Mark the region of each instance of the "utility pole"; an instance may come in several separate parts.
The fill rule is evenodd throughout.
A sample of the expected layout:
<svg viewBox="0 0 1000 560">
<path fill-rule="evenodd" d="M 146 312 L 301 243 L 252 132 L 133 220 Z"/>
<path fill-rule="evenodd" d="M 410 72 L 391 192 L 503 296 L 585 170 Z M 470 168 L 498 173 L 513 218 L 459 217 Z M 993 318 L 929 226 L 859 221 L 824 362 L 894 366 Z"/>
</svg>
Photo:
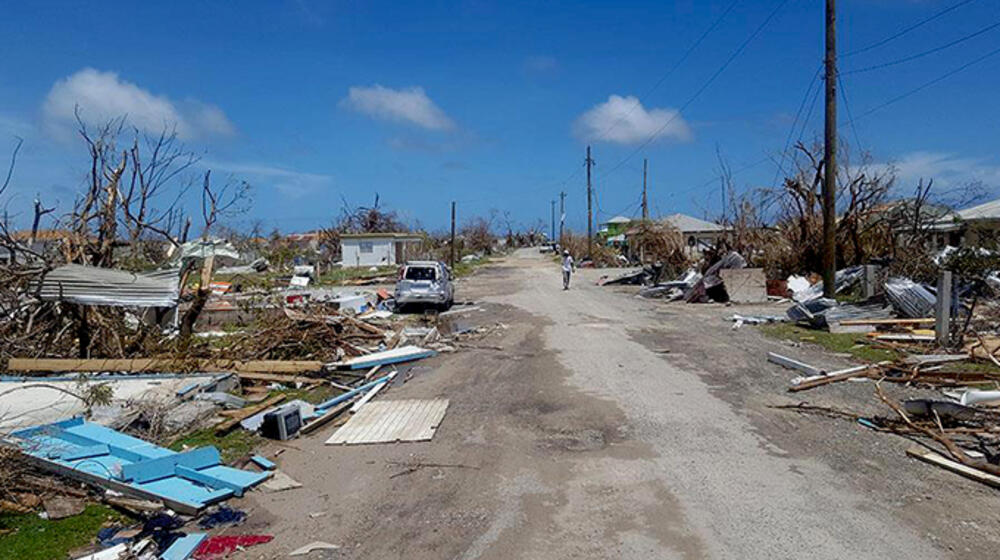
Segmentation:
<svg viewBox="0 0 1000 560">
<path fill-rule="evenodd" d="M 565 215 L 565 202 L 566 194 L 564 191 L 560 193 L 560 214 L 559 237 L 558 241 L 561 247 L 563 242 Z"/>
<path fill-rule="evenodd" d="M 825 99 L 825 132 L 824 179 L 822 187 L 823 209 L 823 268 L 824 296 L 831 298 L 835 296 L 836 247 L 836 202 L 835 198 L 837 173 L 836 148 L 837 144 L 836 99 L 837 72 L 836 59 L 836 0 L 826 0 Z"/>
<path fill-rule="evenodd" d="M 551 235 L 550 239 L 554 243 L 555 237 L 555 210 L 556 200 L 550 201 L 551 215 Z"/>
<path fill-rule="evenodd" d="M 455 262 L 455 235 L 456 213 L 456 203 L 454 200 L 451 204 L 451 225 L 450 248 L 450 266 L 452 270 L 454 270 Z"/>
<path fill-rule="evenodd" d="M 649 218 L 648 206 L 647 193 L 647 181 L 648 159 L 644 158 L 643 173 L 642 207 L 642 217 L 643 221 L 647 221 Z"/>
<path fill-rule="evenodd" d="M 591 157 L 591 149 L 588 144 L 586 151 L 586 158 L 585 162 L 587 169 L 587 202 L 588 220 L 587 229 L 588 235 L 587 254 L 587 258 L 592 260 L 592 247 L 593 241 L 592 218 L 592 200 L 591 169 L 595 162 Z"/>
</svg>

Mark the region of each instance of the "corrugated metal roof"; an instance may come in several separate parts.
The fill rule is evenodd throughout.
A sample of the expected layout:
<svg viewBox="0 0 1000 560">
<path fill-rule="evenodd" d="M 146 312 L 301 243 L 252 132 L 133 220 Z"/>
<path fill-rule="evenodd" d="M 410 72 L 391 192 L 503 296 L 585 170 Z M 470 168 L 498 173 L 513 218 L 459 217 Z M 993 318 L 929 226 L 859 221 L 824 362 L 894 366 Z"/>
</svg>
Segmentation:
<svg viewBox="0 0 1000 560">
<path fill-rule="evenodd" d="M 632 222 L 633 220 L 629 218 L 620 215 L 611 218 L 603 223 L 608 224 L 627 224 Z"/>
<path fill-rule="evenodd" d="M 109 269 L 73 264 L 69 264 L 57 268 L 46 274 L 42 280 L 38 296 L 44 301 L 65 301 L 83 305 L 143 307 L 172 307 L 176 305 L 180 292 L 180 269 L 171 269 L 140 274 L 116 269 Z"/>
<path fill-rule="evenodd" d="M 423 240 L 423 236 L 418 234 L 393 232 L 386 232 L 384 233 L 361 233 L 341 234 L 340 237 L 342 240 L 353 239 L 393 239 L 411 241 L 419 241 Z"/>
<path fill-rule="evenodd" d="M 688 215 L 677 213 L 663 218 L 663 221 L 672 225 L 682 232 L 719 232 L 724 231 L 723 226 L 693 217 Z"/>
<path fill-rule="evenodd" d="M 959 217 L 964 220 L 987 219 L 1000 219 L 1000 199 L 990 201 L 958 212 Z"/>
</svg>

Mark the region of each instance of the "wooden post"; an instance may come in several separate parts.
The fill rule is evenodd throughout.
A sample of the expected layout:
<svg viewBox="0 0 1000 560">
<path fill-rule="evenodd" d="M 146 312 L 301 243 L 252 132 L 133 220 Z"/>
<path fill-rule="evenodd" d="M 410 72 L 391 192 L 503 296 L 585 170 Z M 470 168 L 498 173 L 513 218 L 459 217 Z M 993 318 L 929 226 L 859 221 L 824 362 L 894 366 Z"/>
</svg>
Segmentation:
<svg viewBox="0 0 1000 560">
<path fill-rule="evenodd" d="M 586 151 L 587 184 L 587 206 L 588 210 L 587 239 L 587 258 L 592 260 L 592 246 L 593 242 L 592 219 L 592 204 L 591 200 L 592 196 L 591 177 L 591 169 L 594 161 L 591 157 L 591 150 L 588 144 Z"/>
<path fill-rule="evenodd" d="M 560 211 L 559 236 L 558 241 L 560 246 L 562 246 L 563 242 L 565 215 L 565 204 L 566 192 L 560 192 Z"/>
<path fill-rule="evenodd" d="M 937 285 L 937 293 L 935 309 L 935 332 L 937 343 L 944 348 L 950 346 L 950 323 L 951 307 L 952 285 L 952 271 L 941 271 Z"/>
<path fill-rule="evenodd" d="M 648 163 L 648 159 L 644 157 L 643 168 L 643 178 L 642 201 L 642 219 L 646 222 L 649 218 L 647 192 L 647 181 Z"/>
<path fill-rule="evenodd" d="M 836 46 L 836 15 L 835 0 L 826 0 L 825 91 L 826 104 L 824 142 L 824 175 L 822 187 L 823 213 L 822 273 L 824 284 L 824 297 L 833 298 L 835 294 L 836 248 L 836 206 L 837 164 L 836 154 L 837 142 L 837 111 L 836 88 L 837 81 Z"/>
<path fill-rule="evenodd" d="M 455 233 L 456 211 L 456 203 L 454 200 L 451 204 L 451 225 L 450 248 L 450 268 L 454 271 L 455 263 Z"/>
</svg>

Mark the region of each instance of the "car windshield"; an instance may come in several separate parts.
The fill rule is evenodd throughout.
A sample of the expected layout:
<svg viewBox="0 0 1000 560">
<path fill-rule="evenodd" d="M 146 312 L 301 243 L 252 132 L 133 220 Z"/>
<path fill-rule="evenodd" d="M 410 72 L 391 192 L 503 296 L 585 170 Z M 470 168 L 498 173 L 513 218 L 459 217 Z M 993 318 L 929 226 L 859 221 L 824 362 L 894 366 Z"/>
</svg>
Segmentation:
<svg viewBox="0 0 1000 560">
<path fill-rule="evenodd" d="M 404 278 L 407 280 L 426 280 L 431 281 L 435 280 L 436 275 L 435 268 L 431 267 L 407 267 Z"/>
</svg>

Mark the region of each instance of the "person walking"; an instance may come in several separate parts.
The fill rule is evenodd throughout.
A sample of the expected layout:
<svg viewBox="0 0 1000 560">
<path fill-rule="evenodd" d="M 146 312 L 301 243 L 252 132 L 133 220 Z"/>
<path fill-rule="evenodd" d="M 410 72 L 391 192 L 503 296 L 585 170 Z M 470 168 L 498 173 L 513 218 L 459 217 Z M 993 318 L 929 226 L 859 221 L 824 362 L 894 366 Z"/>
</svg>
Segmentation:
<svg viewBox="0 0 1000 560">
<path fill-rule="evenodd" d="M 570 254 L 568 250 L 563 250 L 562 269 L 564 291 L 569 289 L 571 275 L 575 268 L 575 263 L 573 258 Z"/>
</svg>

